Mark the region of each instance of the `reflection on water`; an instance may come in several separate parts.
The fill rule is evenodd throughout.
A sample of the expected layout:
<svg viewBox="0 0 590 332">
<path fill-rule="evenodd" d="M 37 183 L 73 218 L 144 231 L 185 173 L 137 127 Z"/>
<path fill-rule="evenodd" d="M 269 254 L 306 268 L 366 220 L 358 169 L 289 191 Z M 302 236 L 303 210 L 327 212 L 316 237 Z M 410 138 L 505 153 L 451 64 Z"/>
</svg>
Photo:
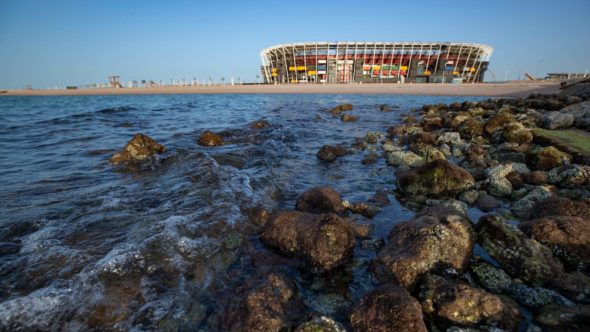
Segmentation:
<svg viewBox="0 0 590 332">
<path fill-rule="evenodd" d="M 350 143 L 370 131 L 382 131 L 400 121 L 400 113 L 427 103 L 450 102 L 465 99 L 440 97 L 365 95 L 201 95 L 153 96 L 0 97 L 0 183 L 2 190 L 0 212 L 0 330 L 29 329 L 54 330 L 106 329 L 125 330 L 130 328 L 168 330 L 204 328 L 215 329 L 219 309 L 233 284 L 247 278 L 252 268 L 252 257 L 261 247 L 246 211 L 256 205 L 272 209 L 291 209 L 298 194 L 313 186 L 330 185 L 349 201 L 365 201 L 380 190 L 393 188 L 393 171 L 381 158 L 376 165 L 362 165 L 361 161 L 368 151 L 345 156 L 330 164 L 318 161 L 314 154 L 324 144 Z M 331 279 L 318 278 L 296 269 L 291 272 L 309 308 L 339 317 L 346 306 L 371 286 L 364 264 L 374 253 L 357 245 L 354 263 L 341 275 Z M 138 132 L 147 134 L 167 147 L 168 151 L 139 169 L 131 171 L 117 170 L 107 163 L 108 158 Z M 397 220 L 408 218 L 412 213 L 401 207 L 391 195 L 393 202 L 374 218 L 375 236 L 383 236 Z M 217 148 L 204 148 L 196 144 L 197 136 L 205 129 L 216 131 L 230 130 L 230 144 Z M 353 114 L 361 117 L 357 123 L 345 123 L 327 113 L 326 109 L 345 102 L 354 104 Z M 256 131 L 248 130 L 247 123 L 260 119 L 267 119 L 273 127 Z M 395 111 L 386 113 L 379 110 L 378 104 L 389 104 Z"/>
</svg>

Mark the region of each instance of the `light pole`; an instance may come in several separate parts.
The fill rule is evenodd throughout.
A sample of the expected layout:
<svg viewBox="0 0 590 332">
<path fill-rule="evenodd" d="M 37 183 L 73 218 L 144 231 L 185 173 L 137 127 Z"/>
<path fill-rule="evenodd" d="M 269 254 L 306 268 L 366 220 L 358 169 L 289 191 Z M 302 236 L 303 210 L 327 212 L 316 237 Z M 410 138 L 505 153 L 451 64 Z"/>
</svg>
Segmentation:
<svg viewBox="0 0 590 332">
<path fill-rule="evenodd" d="M 544 59 L 543 59 L 539 61 L 538 61 L 535 73 L 535 79 L 537 78 L 538 74 L 539 68 L 542 62 L 544 62 Z"/>
</svg>

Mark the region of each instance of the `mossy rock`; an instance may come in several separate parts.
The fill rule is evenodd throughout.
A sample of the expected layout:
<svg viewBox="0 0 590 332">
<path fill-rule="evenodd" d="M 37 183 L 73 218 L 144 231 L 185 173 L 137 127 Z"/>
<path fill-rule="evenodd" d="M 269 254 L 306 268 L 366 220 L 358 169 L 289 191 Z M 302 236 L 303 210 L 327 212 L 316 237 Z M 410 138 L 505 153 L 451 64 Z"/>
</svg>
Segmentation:
<svg viewBox="0 0 590 332">
<path fill-rule="evenodd" d="M 459 126 L 458 130 L 460 134 L 463 139 L 472 139 L 482 135 L 484 128 L 483 124 L 479 121 L 475 119 L 472 118 L 465 121 Z"/>
<path fill-rule="evenodd" d="M 502 137 L 503 139 L 508 142 L 520 144 L 527 143 L 531 143 L 533 139 L 533 136 L 531 131 L 523 126 L 520 122 L 511 122 L 503 126 Z"/>
<path fill-rule="evenodd" d="M 572 157 L 568 154 L 559 150 L 553 146 L 549 146 L 547 147 L 539 147 L 532 149 L 528 152 L 526 157 L 527 165 L 533 169 L 538 170 L 548 171 L 556 167 L 565 165 L 563 164 L 572 162 Z"/>
<path fill-rule="evenodd" d="M 495 131 L 500 129 L 506 124 L 514 121 L 514 118 L 510 111 L 506 109 L 501 109 L 497 114 L 489 118 L 487 122 L 484 127 L 487 134 L 490 135 Z"/>
<path fill-rule="evenodd" d="M 399 187 L 402 193 L 406 193 L 410 195 L 425 195 L 435 197 L 453 196 L 471 188 L 475 185 L 475 181 L 471 174 L 464 169 L 445 160 L 435 160 L 419 168 L 398 174 Z"/>
</svg>

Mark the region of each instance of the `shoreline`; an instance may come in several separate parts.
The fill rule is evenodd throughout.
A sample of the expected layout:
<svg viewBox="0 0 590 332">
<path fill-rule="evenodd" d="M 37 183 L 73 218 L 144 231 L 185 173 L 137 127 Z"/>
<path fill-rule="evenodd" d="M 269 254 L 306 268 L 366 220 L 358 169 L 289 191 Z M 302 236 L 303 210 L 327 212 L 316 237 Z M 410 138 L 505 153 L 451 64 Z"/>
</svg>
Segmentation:
<svg viewBox="0 0 590 332">
<path fill-rule="evenodd" d="M 559 82 L 532 82 L 520 81 L 518 82 L 495 83 L 455 84 L 392 84 L 388 83 L 380 84 L 339 84 L 259 85 L 236 85 L 194 86 L 178 87 L 174 86 L 152 87 L 118 88 L 78 89 L 74 90 L 58 89 L 22 90 L 6 90 L 0 96 L 79 96 L 102 95 L 133 95 L 156 94 L 397 94 L 420 95 L 455 96 L 517 97 L 527 96 L 531 93 L 542 93 L 549 94 L 559 92 Z"/>
</svg>

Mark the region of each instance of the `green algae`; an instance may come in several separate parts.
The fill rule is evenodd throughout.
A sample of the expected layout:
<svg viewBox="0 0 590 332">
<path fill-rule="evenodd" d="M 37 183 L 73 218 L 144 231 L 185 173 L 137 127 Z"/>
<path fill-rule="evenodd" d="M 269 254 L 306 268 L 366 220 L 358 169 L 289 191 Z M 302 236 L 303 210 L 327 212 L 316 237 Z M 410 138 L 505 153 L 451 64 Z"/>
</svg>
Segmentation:
<svg viewBox="0 0 590 332">
<path fill-rule="evenodd" d="M 577 129 L 555 130 L 547 130 L 539 128 L 534 128 L 533 133 L 535 140 L 539 143 L 544 143 L 554 145 L 561 150 L 571 154 L 579 161 L 590 161 L 590 133 L 586 131 Z"/>
</svg>

